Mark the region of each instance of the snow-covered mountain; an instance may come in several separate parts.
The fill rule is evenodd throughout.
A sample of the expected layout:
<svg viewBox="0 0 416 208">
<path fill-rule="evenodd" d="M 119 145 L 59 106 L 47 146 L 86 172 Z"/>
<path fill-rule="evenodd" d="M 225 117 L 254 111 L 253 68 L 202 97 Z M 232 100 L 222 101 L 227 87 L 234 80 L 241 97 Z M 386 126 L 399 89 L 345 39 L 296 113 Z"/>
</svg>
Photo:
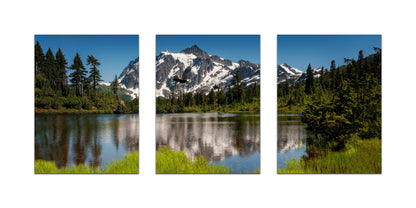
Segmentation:
<svg viewBox="0 0 416 208">
<path fill-rule="evenodd" d="M 122 92 L 129 95 L 133 98 L 134 98 L 138 97 L 139 93 L 139 58 L 137 58 L 133 61 L 129 61 L 131 62 L 126 66 L 122 72 L 119 77 L 120 88 Z"/>
<path fill-rule="evenodd" d="M 129 64 L 124 68 L 122 72 L 118 78 L 119 84 L 120 82 L 120 91 L 125 94 L 129 95 L 133 98 L 135 98 L 139 96 L 139 57 L 134 60 L 129 62 Z M 100 85 L 110 86 L 112 82 L 104 82 L 99 84 L 102 84 Z"/>
<path fill-rule="evenodd" d="M 285 80 L 289 80 L 292 82 L 297 82 L 297 81 L 306 79 L 306 72 L 304 72 L 296 68 L 292 67 L 285 63 L 277 66 L 278 70 L 278 84 L 287 81 Z M 313 68 L 314 78 L 318 78 L 321 74 L 321 68 L 315 68 L 314 70 Z"/>
<path fill-rule="evenodd" d="M 241 73 L 243 82 L 248 86 L 255 83 L 260 84 L 260 64 L 254 64 L 248 61 L 241 60 L 236 63 L 234 63 L 230 60 L 213 55 L 209 55 L 204 51 L 200 49 L 196 44 L 191 47 L 185 49 L 178 53 L 174 53 L 167 51 L 162 51 L 156 58 L 156 97 L 169 97 L 174 92 L 180 89 L 186 93 L 189 92 L 209 92 L 215 84 L 224 90 L 229 84 L 230 86 L 233 75 L 238 69 Z M 181 77 L 183 72 L 188 66 L 192 67 L 191 71 L 188 78 L 189 82 L 182 84 L 173 81 L 174 76 Z"/>
</svg>

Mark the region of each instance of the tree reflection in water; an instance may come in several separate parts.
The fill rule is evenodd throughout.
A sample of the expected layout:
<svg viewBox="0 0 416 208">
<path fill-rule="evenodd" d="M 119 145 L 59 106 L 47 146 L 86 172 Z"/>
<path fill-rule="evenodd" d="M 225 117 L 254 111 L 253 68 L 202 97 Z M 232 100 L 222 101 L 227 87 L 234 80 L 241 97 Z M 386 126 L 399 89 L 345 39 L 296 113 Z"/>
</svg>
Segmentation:
<svg viewBox="0 0 416 208">
<path fill-rule="evenodd" d="M 36 115 L 35 122 L 35 159 L 40 159 L 50 161 L 54 161 L 58 167 L 62 167 L 74 164 L 83 164 L 87 163 L 93 167 L 103 166 L 113 160 L 121 159 L 127 152 L 134 151 L 138 151 L 139 127 L 139 115 L 106 115 Z"/>
</svg>

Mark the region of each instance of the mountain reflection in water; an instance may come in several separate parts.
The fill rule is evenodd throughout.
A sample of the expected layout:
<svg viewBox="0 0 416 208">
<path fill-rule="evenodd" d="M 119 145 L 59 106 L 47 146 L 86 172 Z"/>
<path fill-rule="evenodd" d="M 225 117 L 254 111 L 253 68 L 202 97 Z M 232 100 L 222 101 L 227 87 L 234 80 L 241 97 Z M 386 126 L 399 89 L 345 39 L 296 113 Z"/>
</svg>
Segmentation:
<svg viewBox="0 0 416 208">
<path fill-rule="evenodd" d="M 306 150 L 306 145 L 307 133 L 306 128 L 303 124 L 301 120 L 301 115 L 286 115 L 278 115 L 278 140 L 277 145 L 278 149 L 277 158 L 277 163 L 278 168 L 283 169 L 281 168 L 286 168 L 286 161 L 293 159 L 301 159 L 303 155 L 307 155 Z"/>
<path fill-rule="evenodd" d="M 183 114 L 158 114 L 156 117 L 156 145 L 157 149 L 162 146 L 166 145 L 175 150 L 184 151 L 189 158 L 194 158 L 201 155 L 210 161 L 217 161 L 232 157 L 235 163 L 241 162 L 243 157 L 247 157 L 260 152 L 260 119 L 259 115 L 222 114 L 212 113 L 185 113 Z M 258 164 L 258 168 L 260 162 L 258 157 Z"/>
</svg>

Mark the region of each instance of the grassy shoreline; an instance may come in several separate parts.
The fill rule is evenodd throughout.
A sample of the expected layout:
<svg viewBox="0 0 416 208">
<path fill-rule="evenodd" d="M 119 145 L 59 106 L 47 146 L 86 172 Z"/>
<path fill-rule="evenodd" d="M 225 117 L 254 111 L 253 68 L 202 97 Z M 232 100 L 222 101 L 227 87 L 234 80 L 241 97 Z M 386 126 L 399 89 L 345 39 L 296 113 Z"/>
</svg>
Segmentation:
<svg viewBox="0 0 416 208">
<path fill-rule="evenodd" d="M 302 114 L 303 110 L 304 112 L 305 107 L 303 106 L 285 106 L 279 107 L 278 105 L 277 110 L 278 108 L 278 114 Z"/>
<path fill-rule="evenodd" d="M 345 174 L 349 173 L 372 174 L 381 173 L 382 166 L 381 159 L 381 140 L 376 138 L 375 139 L 363 140 L 355 140 L 349 144 L 345 151 L 337 152 L 328 152 L 327 155 L 306 160 L 303 159 L 299 160 L 295 160 L 295 159 L 287 161 L 286 169 L 278 169 L 278 174 L 284 173 L 295 174 L 293 173 L 306 174 L 324 173 L 335 174 Z"/>
<path fill-rule="evenodd" d="M 186 154 L 182 151 L 175 151 L 167 146 L 163 146 L 157 151 L 156 156 L 156 173 L 159 174 L 167 173 L 167 174 L 171 173 L 190 174 L 197 173 L 201 173 L 205 174 L 212 173 L 217 174 L 228 173 L 231 171 L 227 167 L 219 165 L 212 165 L 208 164 L 208 162 L 205 158 L 201 156 L 197 158 L 193 162 L 191 159 L 187 158 Z"/>
<path fill-rule="evenodd" d="M 56 168 L 55 162 L 51 161 L 37 160 L 35 162 L 35 174 L 65 174 L 69 173 L 78 174 L 117 174 L 121 173 L 128 174 L 139 174 L 139 156 L 138 152 L 131 152 L 126 155 L 120 160 L 115 160 L 110 163 L 106 166 L 102 168 L 92 168 L 86 164 L 77 166 L 73 166 L 61 168 Z"/>
</svg>

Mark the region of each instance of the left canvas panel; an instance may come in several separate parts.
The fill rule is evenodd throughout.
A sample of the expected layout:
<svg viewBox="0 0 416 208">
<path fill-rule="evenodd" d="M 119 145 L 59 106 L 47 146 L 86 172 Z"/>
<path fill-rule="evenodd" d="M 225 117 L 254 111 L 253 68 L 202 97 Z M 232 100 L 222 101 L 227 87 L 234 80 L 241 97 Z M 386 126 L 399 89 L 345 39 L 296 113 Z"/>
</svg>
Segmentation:
<svg viewBox="0 0 416 208">
<path fill-rule="evenodd" d="M 34 46 L 34 74 L 35 84 L 34 88 L 35 130 L 35 158 L 34 165 L 36 174 L 49 173 L 139 173 L 139 35 L 35 35 Z"/>
</svg>

